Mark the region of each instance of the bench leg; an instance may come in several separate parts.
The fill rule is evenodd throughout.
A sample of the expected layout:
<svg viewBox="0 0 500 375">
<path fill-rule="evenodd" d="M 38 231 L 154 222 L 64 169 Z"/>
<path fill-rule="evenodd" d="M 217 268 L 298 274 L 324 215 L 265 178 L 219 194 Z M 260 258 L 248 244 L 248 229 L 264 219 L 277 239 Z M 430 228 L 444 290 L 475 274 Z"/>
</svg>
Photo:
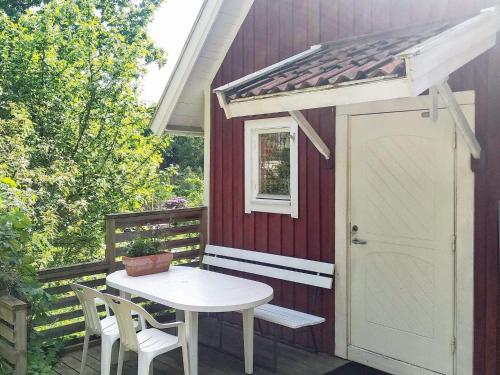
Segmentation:
<svg viewBox="0 0 500 375">
<path fill-rule="evenodd" d="M 273 372 L 277 372 L 278 363 L 278 330 L 279 328 L 275 325 L 274 329 L 273 330 L 273 366 L 272 370 Z"/>
<path fill-rule="evenodd" d="M 259 332 L 263 337 L 264 335 L 264 334 L 262 326 L 260 319 L 255 320 L 257 321 L 257 325 Z"/>
<path fill-rule="evenodd" d="M 316 336 L 314 330 L 314 326 L 309 326 L 313 345 L 314 352 L 317 354 L 319 350 L 318 349 L 317 341 Z"/>
<path fill-rule="evenodd" d="M 217 315 L 217 319 L 219 322 L 219 350 L 223 351 L 223 335 L 224 321 L 224 317 L 223 313 L 218 313 Z"/>
</svg>

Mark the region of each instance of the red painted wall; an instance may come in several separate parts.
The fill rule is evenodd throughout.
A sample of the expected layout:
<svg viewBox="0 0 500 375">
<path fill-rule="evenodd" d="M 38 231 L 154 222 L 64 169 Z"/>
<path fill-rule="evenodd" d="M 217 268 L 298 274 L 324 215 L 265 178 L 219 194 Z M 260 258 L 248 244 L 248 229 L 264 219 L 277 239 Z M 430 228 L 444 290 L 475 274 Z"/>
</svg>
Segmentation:
<svg viewBox="0 0 500 375">
<path fill-rule="evenodd" d="M 299 219 L 293 220 L 289 216 L 263 213 L 244 214 L 243 135 L 243 119 L 227 120 L 215 97 L 212 97 L 211 150 L 211 243 L 330 262 L 334 261 L 334 172 L 302 133 L 299 140 L 299 192 L 300 206 Z M 494 0 L 257 0 L 236 38 L 213 83 L 214 88 L 306 49 L 312 44 L 446 18 L 464 16 L 494 4 Z M 475 295 L 475 374 L 500 374 L 500 340 L 498 297 L 498 248 L 497 203 L 500 199 L 500 42 L 498 47 L 481 56 L 451 76 L 450 83 L 454 91 L 475 89 L 476 93 L 476 130 L 485 152 L 480 168 L 476 173 L 475 254 Z M 271 282 L 276 292 L 275 302 L 307 311 L 309 288 L 288 283 Z M 333 352 L 334 322 L 334 291 L 328 291 L 322 295 L 319 314 L 328 318 L 327 324 L 317 328 L 325 351 Z M 333 108 L 307 111 L 308 119 L 329 146 L 334 149 L 335 117 Z M 295 339 L 301 341 L 308 340 L 307 335 L 296 335 Z M 292 334 L 285 331 L 284 335 L 292 339 Z"/>
</svg>

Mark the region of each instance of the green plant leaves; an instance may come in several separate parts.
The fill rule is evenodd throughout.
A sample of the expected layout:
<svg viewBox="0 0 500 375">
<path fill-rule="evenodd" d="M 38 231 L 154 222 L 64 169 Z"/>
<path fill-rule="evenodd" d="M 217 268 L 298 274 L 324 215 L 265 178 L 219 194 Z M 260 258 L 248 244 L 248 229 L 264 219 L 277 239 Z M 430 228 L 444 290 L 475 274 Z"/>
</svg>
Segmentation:
<svg viewBox="0 0 500 375">
<path fill-rule="evenodd" d="M 126 247 L 124 253 L 127 257 L 137 257 L 144 256 L 153 255 L 164 252 L 160 247 L 161 243 L 160 241 L 154 238 L 137 237 L 130 243 Z"/>
</svg>

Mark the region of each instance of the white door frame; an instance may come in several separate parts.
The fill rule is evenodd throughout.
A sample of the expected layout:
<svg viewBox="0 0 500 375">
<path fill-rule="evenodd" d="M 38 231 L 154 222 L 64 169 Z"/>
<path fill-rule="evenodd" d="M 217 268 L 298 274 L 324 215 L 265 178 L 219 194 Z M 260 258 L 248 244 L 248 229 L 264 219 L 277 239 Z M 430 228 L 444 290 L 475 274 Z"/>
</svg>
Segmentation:
<svg viewBox="0 0 500 375">
<path fill-rule="evenodd" d="M 421 110 L 430 110 L 433 100 L 428 96 L 421 96 L 414 98 L 405 98 L 336 107 L 335 187 L 335 356 L 348 359 L 349 328 L 348 273 L 348 258 L 350 222 L 350 182 L 349 153 L 350 146 L 349 131 L 349 117 L 354 115 Z M 474 250 L 474 176 L 470 164 L 470 152 L 465 142 L 458 133 L 457 137 L 455 170 L 456 192 L 456 207 L 455 211 L 456 229 L 455 286 L 455 328 L 456 347 L 454 361 L 454 375 L 470 375 L 473 370 L 473 296 L 474 286 L 473 280 Z M 470 124 L 474 129 L 475 105 L 475 91 L 455 92 L 454 94 Z M 374 357 L 367 352 L 354 359 L 369 361 L 374 366 L 381 360 L 386 368 L 390 368 L 396 361 L 388 358 Z M 438 104 L 439 108 L 446 108 L 445 103 L 440 99 Z M 413 373 L 410 367 L 407 373 Z M 400 361 L 397 366 L 401 366 Z"/>
</svg>

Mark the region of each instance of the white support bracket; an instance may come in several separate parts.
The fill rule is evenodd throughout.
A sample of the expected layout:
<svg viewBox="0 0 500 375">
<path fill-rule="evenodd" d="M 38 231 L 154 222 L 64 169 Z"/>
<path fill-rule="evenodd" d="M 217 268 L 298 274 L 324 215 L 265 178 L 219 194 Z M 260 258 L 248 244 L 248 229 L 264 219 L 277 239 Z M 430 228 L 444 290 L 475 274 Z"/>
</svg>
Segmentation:
<svg viewBox="0 0 500 375">
<path fill-rule="evenodd" d="M 447 105 L 450 112 L 460 132 L 468 146 L 472 155 L 475 159 L 479 159 L 481 152 L 481 147 L 478 141 L 475 136 L 474 132 L 471 128 L 469 123 L 461 109 L 447 81 L 445 81 L 438 85 L 437 86 L 438 90 L 443 99 Z"/>
<path fill-rule="evenodd" d="M 433 122 L 436 122 L 438 119 L 438 90 L 436 86 L 432 86 L 429 90 L 431 103 L 430 104 L 430 116 Z"/>
<path fill-rule="evenodd" d="M 330 159 L 330 154 L 331 154 L 330 150 L 302 113 L 301 111 L 289 111 L 291 117 L 297 122 L 299 127 L 300 127 L 307 137 L 314 145 L 318 150 L 327 160 Z"/>
</svg>

